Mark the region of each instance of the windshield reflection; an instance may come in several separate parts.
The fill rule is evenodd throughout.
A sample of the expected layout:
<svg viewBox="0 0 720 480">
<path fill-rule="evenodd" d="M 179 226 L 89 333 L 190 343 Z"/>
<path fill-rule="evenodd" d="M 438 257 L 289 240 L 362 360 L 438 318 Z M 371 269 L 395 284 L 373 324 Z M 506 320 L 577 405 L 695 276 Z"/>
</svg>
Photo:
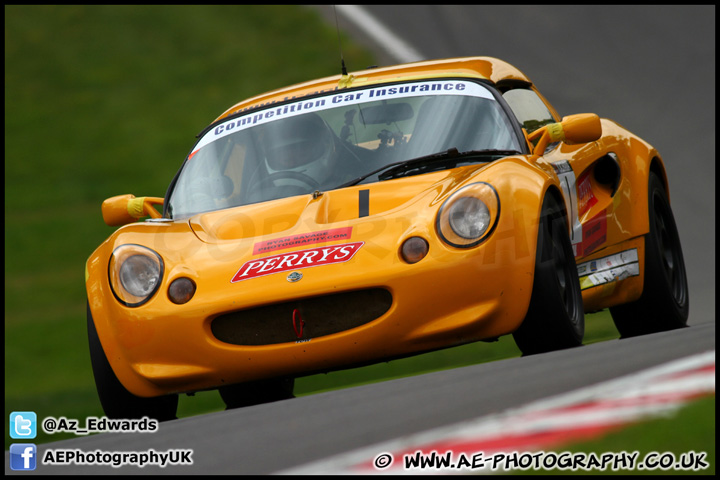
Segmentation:
<svg viewBox="0 0 720 480">
<path fill-rule="evenodd" d="M 401 86 L 393 86 L 393 95 L 378 87 L 354 93 L 335 94 L 319 100 L 298 102 L 235 118 L 213 128 L 202 137 L 184 165 L 169 199 L 169 212 L 174 219 L 198 213 L 331 189 L 387 165 L 454 148 L 460 151 L 492 149 L 519 150 L 518 140 L 502 108 L 483 86 L 470 82 L 452 82 L 453 90 L 448 89 L 449 81 L 444 81 L 445 90 L 424 92 L 417 88 L 400 93 Z M 378 181 L 377 176 L 369 176 L 363 183 Z"/>
</svg>

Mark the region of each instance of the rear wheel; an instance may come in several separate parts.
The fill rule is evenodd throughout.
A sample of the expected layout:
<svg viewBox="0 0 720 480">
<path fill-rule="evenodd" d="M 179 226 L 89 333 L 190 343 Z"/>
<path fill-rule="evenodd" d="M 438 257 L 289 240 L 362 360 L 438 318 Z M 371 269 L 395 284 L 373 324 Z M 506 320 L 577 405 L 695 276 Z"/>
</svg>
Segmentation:
<svg viewBox="0 0 720 480">
<path fill-rule="evenodd" d="M 663 183 L 655 173 L 651 172 L 649 177 L 648 210 L 650 230 L 645 237 L 645 264 L 643 293 L 637 301 L 627 304 L 610 308 L 611 315 L 622 338 L 686 327 L 689 310 L 689 294 L 685 267 L 678 233 L 672 212 Z"/>
<path fill-rule="evenodd" d="M 139 397 L 132 394 L 122 385 L 114 373 L 108 361 L 101 344 L 97 333 L 90 309 L 88 304 L 87 313 L 87 325 L 91 362 L 97 390 L 105 415 L 110 418 L 117 418 L 138 419 L 145 416 L 161 421 L 175 419 L 178 402 L 178 394 L 149 398 Z"/>
<path fill-rule="evenodd" d="M 218 390 L 222 399 L 225 403 L 228 409 L 244 407 L 259 404 L 272 402 L 285 399 L 294 398 L 293 392 L 294 386 L 294 378 L 282 378 L 278 379 L 271 379 L 232 385 L 221 387 Z"/>
<path fill-rule="evenodd" d="M 516 344 L 524 355 L 533 354 L 574 347 L 582 345 L 584 333 L 584 315 L 580 285 L 564 212 L 560 202 L 550 191 L 546 196 L 543 205 L 538 232 L 535 272 L 530 304 L 527 314 L 522 324 L 513 334 Z"/>
</svg>

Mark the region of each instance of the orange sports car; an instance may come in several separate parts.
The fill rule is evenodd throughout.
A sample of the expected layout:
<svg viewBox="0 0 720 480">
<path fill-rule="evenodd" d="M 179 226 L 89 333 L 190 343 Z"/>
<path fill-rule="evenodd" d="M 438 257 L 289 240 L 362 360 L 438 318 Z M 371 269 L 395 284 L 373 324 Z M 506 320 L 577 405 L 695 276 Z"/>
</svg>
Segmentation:
<svg viewBox="0 0 720 480">
<path fill-rule="evenodd" d="M 609 308 L 622 337 L 684 327 L 688 317 L 688 290 L 681 248 L 669 202 L 668 183 L 661 155 L 650 145 L 610 120 L 589 113 L 561 117 L 522 72 L 498 58 L 470 57 L 370 69 L 312 81 L 263 94 L 232 106 L 200 134 L 163 198 L 126 195 L 106 199 L 101 210 L 106 224 L 120 227 L 91 255 L 86 264 L 87 314 L 92 365 L 101 403 L 108 417 L 170 419 L 176 416 L 178 394 L 217 388 L 229 408 L 291 397 L 295 378 L 508 335 L 526 355 L 583 345 L 584 313 Z"/>
</svg>

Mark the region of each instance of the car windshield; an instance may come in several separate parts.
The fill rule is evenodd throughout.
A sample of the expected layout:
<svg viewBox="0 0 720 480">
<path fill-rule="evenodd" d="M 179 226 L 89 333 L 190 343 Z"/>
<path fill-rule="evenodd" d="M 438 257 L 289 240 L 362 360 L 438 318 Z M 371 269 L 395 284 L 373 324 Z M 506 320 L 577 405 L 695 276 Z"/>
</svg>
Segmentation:
<svg viewBox="0 0 720 480">
<path fill-rule="evenodd" d="M 331 94 L 250 111 L 217 124 L 202 136 L 185 162 L 170 195 L 168 210 L 171 217 L 178 218 L 204 212 L 334 189 L 388 165 L 452 149 L 462 152 L 476 150 L 520 150 L 518 137 L 499 103 L 486 87 L 478 83 L 462 80 L 435 80 L 431 81 L 386 85 L 354 90 L 336 91 Z M 377 174 L 362 179 L 362 183 L 381 181 Z"/>
</svg>

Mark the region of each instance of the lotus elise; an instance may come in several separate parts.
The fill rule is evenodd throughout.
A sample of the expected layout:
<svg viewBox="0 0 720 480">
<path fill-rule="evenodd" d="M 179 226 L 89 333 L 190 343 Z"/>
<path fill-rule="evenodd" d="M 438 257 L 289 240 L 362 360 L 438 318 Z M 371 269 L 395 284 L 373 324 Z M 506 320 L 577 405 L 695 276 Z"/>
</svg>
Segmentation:
<svg viewBox="0 0 720 480">
<path fill-rule="evenodd" d="M 688 289 L 680 242 L 670 206 L 668 181 L 662 158 L 652 146 L 614 122 L 588 113 L 561 117 L 525 74 L 503 61 L 485 56 L 431 61 L 345 73 L 273 91 L 233 105 L 201 132 L 163 197 L 115 196 L 101 205 L 106 224 L 119 227 L 86 262 L 87 322 L 93 371 L 102 406 L 108 417 L 174 419 L 179 395 L 217 388 L 228 409 L 291 397 L 295 378 L 511 335 L 524 356 L 583 345 L 584 313 L 608 308 L 622 337 L 685 327 L 688 315 Z"/>
</svg>

